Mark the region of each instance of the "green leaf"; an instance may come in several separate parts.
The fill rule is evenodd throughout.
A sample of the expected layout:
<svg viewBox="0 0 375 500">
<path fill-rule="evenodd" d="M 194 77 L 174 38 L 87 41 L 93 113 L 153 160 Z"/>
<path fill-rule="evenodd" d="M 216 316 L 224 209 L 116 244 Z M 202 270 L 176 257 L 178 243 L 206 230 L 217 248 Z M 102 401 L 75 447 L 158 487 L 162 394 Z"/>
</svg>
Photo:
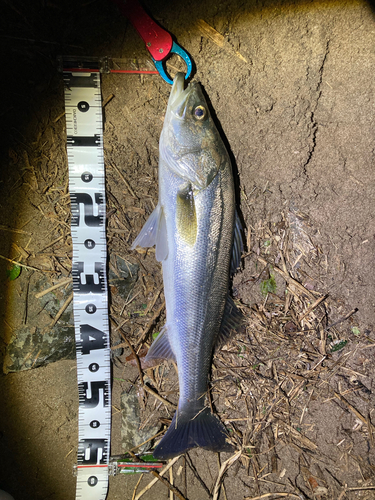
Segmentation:
<svg viewBox="0 0 375 500">
<path fill-rule="evenodd" d="M 145 315 L 144 308 L 143 310 L 135 311 L 132 313 L 128 312 L 128 315 L 133 318 L 140 317 L 144 317 Z"/>
<path fill-rule="evenodd" d="M 266 296 L 269 293 L 275 293 L 276 291 L 276 283 L 275 278 L 273 274 L 271 274 L 269 279 L 262 282 L 261 281 L 260 287 L 262 295 Z"/>
<path fill-rule="evenodd" d="M 361 335 L 359 334 L 361 333 L 359 328 L 357 327 L 352 327 L 352 329 L 351 329 L 353 334 L 357 336 Z"/>
<path fill-rule="evenodd" d="M 334 345 L 333 346 L 331 349 L 331 352 L 335 352 L 340 350 L 344 348 L 348 341 L 347 340 L 343 340 L 341 341 L 340 341 Z"/>
<path fill-rule="evenodd" d="M 153 340 L 155 340 L 158 336 L 160 332 L 154 332 L 152 335 Z"/>
<path fill-rule="evenodd" d="M 149 454 L 141 455 L 141 459 L 146 462 L 158 462 L 158 459 L 154 458 L 153 455 L 148 453 Z"/>
<path fill-rule="evenodd" d="M 13 264 L 11 267 L 6 270 L 7 277 L 8 277 L 10 281 L 12 281 L 18 278 L 21 272 L 21 266 L 17 265 L 18 264 Z"/>
</svg>

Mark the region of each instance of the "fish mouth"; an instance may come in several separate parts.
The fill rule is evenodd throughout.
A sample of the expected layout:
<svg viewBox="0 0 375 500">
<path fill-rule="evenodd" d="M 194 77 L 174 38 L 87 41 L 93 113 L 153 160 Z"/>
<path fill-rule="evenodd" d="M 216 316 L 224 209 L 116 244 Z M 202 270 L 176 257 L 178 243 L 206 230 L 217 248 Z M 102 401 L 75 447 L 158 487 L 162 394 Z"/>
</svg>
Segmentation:
<svg viewBox="0 0 375 500">
<path fill-rule="evenodd" d="M 175 77 L 173 84 L 168 103 L 168 111 L 172 112 L 177 118 L 183 119 L 185 115 L 188 99 L 190 95 L 195 88 L 197 84 L 195 83 L 189 83 L 185 90 L 185 77 L 184 73 L 178 72 Z"/>
</svg>

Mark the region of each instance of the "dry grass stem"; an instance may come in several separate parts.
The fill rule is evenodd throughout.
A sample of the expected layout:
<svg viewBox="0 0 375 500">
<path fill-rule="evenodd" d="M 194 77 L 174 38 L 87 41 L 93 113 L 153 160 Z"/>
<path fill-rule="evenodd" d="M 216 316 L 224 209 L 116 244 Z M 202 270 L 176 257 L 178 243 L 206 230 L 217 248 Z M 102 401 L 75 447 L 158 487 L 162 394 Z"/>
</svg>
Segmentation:
<svg viewBox="0 0 375 500">
<path fill-rule="evenodd" d="M 170 468 L 169 471 L 169 481 L 172 486 L 174 486 L 173 469 L 174 468 Z M 174 500 L 174 497 L 173 490 L 170 490 L 170 496 L 169 494 L 170 500 Z"/>
<path fill-rule="evenodd" d="M 25 234 L 30 235 L 33 233 L 18 229 L 8 228 L 7 226 L 0 224 L 0 230 L 1 230 L 14 233 L 17 234 Z"/>
<path fill-rule="evenodd" d="M 221 48 L 225 48 L 236 55 L 239 59 L 246 63 L 248 62 L 246 58 L 241 55 L 239 51 L 233 50 L 230 46 L 226 46 L 224 36 L 222 35 L 202 19 L 198 19 L 197 24 L 196 22 L 198 28 L 202 34 L 208 38 L 214 43 Z"/>
<path fill-rule="evenodd" d="M 262 495 L 254 497 L 246 497 L 242 500 L 258 500 L 270 498 L 275 498 L 275 500 L 278 498 L 290 497 L 295 498 L 301 500 L 301 495 L 293 494 L 295 493 L 277 492 L 273 492 L 275 493 L 266 493 Z"/>
<path fill-rule="evenodd" d="M 336 397 L 349 408 L 349 410 L 367 426 L 369 426 L 369 431 L 370 433 L 374 431 L 375 431 L 375 426 L 370 422 L 368 418 L 366 418 L 355 408 L 340 394 L 336 392 L 334 392 L 335 396 Z"/>
<path fill-rule="evenodd" d="M 167 487 L 173 493 L 181 500 L 187 500 L 185 496 L 174 486 L 167 480 L 163 477 L 156 471 L 155 470 L 151 470 L 151 474 L 153 475 Z"/>
<path fill-rule="evenodd" d="M 146 440 L 138 445 L 132 448 L 127 452 L 125 452 L 125 454 L 129 452 L 133 452 L 135 451 L 145 444 L 155 439 L 159 436 L 164 433 L 164 430 L 163 430 L 159 432 Z"/>
<path fill-rule="evenodd" d="M 146 326 L 143 330 L 140 335 L 140 339 L 137 344 L 137 347 L 145 342 L 149 333 L 151 329 L 154 325 L 156 321 L 159 317 L 163 311 L 165 307 L 165 300 L 161 305 L 150 320 L 148 322 Z"/>
<path fill-rule="evenodd" d="M 15 265 L 17 265 L 23 268 L 35 271 L 46 273 L 53 272 L 48 270 L 43 270 L 36 268 L 32 266 L 29 266 L 8 258 L 1 255 L 0 254 L 0 258 L 9 262 Z"/>
<path fill-rule="evenodd" d="M 72 278 L 68 278 L 64 280 L 63 280 L 52 286 L 36 294 L 35 293 L 35 297 L 39 299 L 40 298 L 52 291 L 71 283 L 73 282 Z"/>
<path fill-rule="evenodd" d="M 134 489 L 132 497 L 132 500 L 135 500 L 136 493 L 139 485 L 144 475 L 143 473 L 142 473 L 139 478 L 137 483 Z"/>
<path fill-rule="evenodd" d="M 50 329 L 52 329 L 58 321 L 70 303 L 73 299 L 73 292 L 72 292 L 61 307 L 51 324 L 49 326 Z"/>
<path fill-rule="evenodd" d="M 64 238 L 65 238 L 65 235 L 62 235 L 60 236 L 54 240 L 50 242 L 40 250 L 38 252 L 39 254 L 44 252 L 47 248 L 49 248 L 54 245 L 60 241 Z"/>
<path fill-rule="evenodd" d="M 217 500 L 219 495 L 220 487 L 224 475 L 228 469 L 230 467 L 239 459 L 242 453 L 241 451 L 238 451 L 231 457 L 222 464 L 218 474 L 218 476 L 215 483 L 213 491 L 213 497 L 212 495 L 213 500 Z"/>
<path fill-rule="evenodd" d="M 133 198 L 138 199 L 138 196 L 136 195 L 128 182 L 115 164 L 111 162 L 110 165 L 115 169 L 117 173 L 120 177 L 124 183 L 129 192 Z"/>
<path fill-rule="evenodd" d="M 159 478 L 155 478 L 139 493 L 138 493 L 134 500 L 139 500 L 146 492 L 150 490 L 153 485 L 157 482 Z M 178 456 L 169 461 L 169 463 L 160 471 L 159 476 L 163 476 L 179 459 L 181 455 Z"/>
</svg>

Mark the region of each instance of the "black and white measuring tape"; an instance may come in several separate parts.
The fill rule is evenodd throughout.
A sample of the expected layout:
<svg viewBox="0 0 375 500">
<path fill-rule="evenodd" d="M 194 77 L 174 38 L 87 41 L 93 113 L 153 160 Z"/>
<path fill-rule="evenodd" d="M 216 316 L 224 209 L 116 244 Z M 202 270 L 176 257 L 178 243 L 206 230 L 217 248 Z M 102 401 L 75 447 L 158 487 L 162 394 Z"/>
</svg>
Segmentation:
<svg viewBox="0 0 375 500">
<path fill-rule="evenodd" d="M 80 68 L 74 71 L 74 63 L 70 60 L 63 60 L 68 161 L 69 167 L 69 186 L 72 212 L 71 227 L 73 246 L 73 301 L 77 362 L 77 375 L 79 391 L 79 440 L 76 472 L 77 478 L 76 498 L 86 500 L 105 500 L 108 488 L 111 420 L 110 350 L 108 314 L 108 300 L 106 270 L 106 237 L 105 230 L 106 214 L 102 108 L 99 65 L 95 70 L 95 63 L 91 60 L 86 66 L 80 62 Z"/>
</svg>

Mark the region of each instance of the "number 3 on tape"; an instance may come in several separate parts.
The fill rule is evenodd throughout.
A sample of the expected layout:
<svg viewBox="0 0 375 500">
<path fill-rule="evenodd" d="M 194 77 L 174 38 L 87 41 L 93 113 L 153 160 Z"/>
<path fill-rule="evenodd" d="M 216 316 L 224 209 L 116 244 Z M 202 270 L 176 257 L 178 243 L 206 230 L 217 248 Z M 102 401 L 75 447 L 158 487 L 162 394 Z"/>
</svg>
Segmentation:
<svg viewBox="0 0 375 500">
<path fill-rule="evenodd" d="M 105 177 L 103 152 L 102 109 L 99 71 L 94 69 L 77 72 L 66 67 L 64 71 L 66 123 L 67 135 L 67 150 L 69 169 L 69 186 L 71 201 L 71 229 L 73 244 L 73 301 L 77 362 L 77 375 L 79 391 L 79 439 L 77 463 L 77 481 L 76 498 L 86 500 L 105 500 L 108 488 L 108 470 L 110 447 L 111 405 L 110 376 L 110 351 L 108 317 L 108 303 L 106 269 L 105 200 Z M 93 68 L 92 60 L 89 67 Z"/>
</svg>

